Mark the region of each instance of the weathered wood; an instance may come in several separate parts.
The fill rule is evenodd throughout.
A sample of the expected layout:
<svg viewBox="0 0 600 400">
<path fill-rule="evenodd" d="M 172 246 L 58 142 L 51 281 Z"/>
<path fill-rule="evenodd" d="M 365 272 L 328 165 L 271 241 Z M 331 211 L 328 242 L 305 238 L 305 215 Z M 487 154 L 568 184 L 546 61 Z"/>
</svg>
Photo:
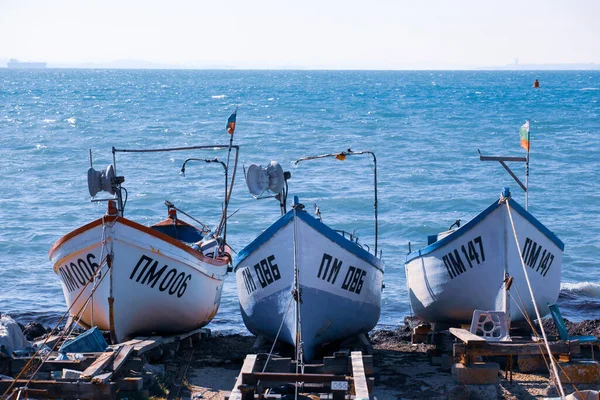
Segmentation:
<svg viewBox="0 0 600 400">
<path fill-rule="evenodd" d="M 130 391 L 135 392 L 139 391 L 143 389 L 143 378 L 139 377 L 127 377 L 119 379 L 115 382 L 120 393 L 123 391 Z"/>
<path fill-rule="evenodd" d="M 95 376 L 100 374 L 110 363 L 115 356 L 115 352 L 105 352 L 100 355 L 89 367 L 84 370 L 82 376 L 87 378 L 91 378 Z"/>
<path fill-rule="evenodd" d="M 87 357 L 82 360 L 49 360 L 40 366 L 39 372 L 49 372 L 66 368 L 75 370 L 82 371 L 89 367 L 98 357 Z M 29 362 L 30 358 L 19 358 L 10 360 L 11 374 L 18 374 L 25 366 Z M 37 367 L 41 362 L 41 358 L 33 361 Z"/>
<path fill-rule="evenodd" d="M 194 350 L 190 348 L 185 350 L 182 356 L 182 361 L 179 367 L 178 373 L 168 394 L 167 400 L 174 400 L 179 398 L 179 394 L 183 385 L 183 381 L 187 373 L 188 368 L 193 358 Z"/>
<path fill-rule="evenodd" d="M 250 373 L 254 370 L 257 359 L 257 354 L 248 354 L 245 359 L 242 367 L 240 373 L 237 378 L 230 396 L 230 400 L 242 400 L 242 393 L 239 388 L 242 384 L 243 376 L 245 374 Z M 251 395 L 253 396 L 253 392 Z"/>
<path fill-rule="evenodd" d="M 123 345 L 118 351 L 118 353 L 113 360 L 110 366 L 110 369 L 113 374 L 119 371 L 119 370 L 133 353 L 135 347 L 131 345 Z"/>
<path fill-rule="evenodd" d="M 12 389 L 20 387 L 27 386 L 31 393 L 35 392 L 35 398 L 47 398 L 78 399 L 101 400 L 114 398 L 116 393 L 116 383 L 98 384 L 94 384 L 87 382 L 62 382 L 54 380 L 17 380 Z M 4 393 L 14 381 L 0 381 L 0 392 Z"/>
<path fill-rule="evenodd" d="M 352 374 L 354 383 L 355 395 L 355 399 L 369 399 L 369 392 L 365 374 L 365 371 L 363 361 L 362 352 L 352 352 L 350 357 L 352 365 Z"/>
<path fill-rule="evenodd" d="M 91 381 L 91 382 L 96 384 L 101 383 L 106 383 L 110 381 L 113 375 L 113 373 L 111 372 L 107 372 L 100 374 L 93 377 Z"/>
<path fill-rule="evenodd" d="M 248 373 L 242 373 L 242 384 L 249 385 L 255 385 L 259 380 L 262 382 L 293 382 L 316 383 L 327 383 L 333 381 L 346 381 L 346 375 L 322 374 L 312 374 L 290 373 L 253 372 Z"/>
<path fill-rule="evenodd" d="M 467 354 L 470 356 L 490 356 L 513 355 L 527 355 L 548 354 L 544 344 L 535 342 L 525 343 L 499 342 L 487 342 L 484 346 L 471 347 L 463 343 L 454 343 L 454 356 L 459 357 Z M 579 342 L 577 341 L 559 341 L 555 342 L 549 342 L 550 349 L 553 354 L 577 354 L 581 352 Z"/>
<path fill-rule="evenodd" d="M 148 351 L 149 351 L 161 345 L 162 339 L 160 336 L 155 336 L 146 339 L 136 344 L 134 344 L 134 347 L 135 355 L 141 355 Z"/>
<path fill-rule="evenodd" d="M 473 344 L 485 344 L 487 340 L 470 332 L 464 329 L 456 328 L 449 328 L 450 333 L 468 345 Z"/>
<path fill-rule="evenodd" d="M 274 357 L 269 359 L 267 366 L 267 372 L 290 372 L 292 369 L 292 360 L 289 358 Z M 260 360 L 259 361 L 257 357 L 256 370 L 263 370 L 266 360 Z"/>
</svg>

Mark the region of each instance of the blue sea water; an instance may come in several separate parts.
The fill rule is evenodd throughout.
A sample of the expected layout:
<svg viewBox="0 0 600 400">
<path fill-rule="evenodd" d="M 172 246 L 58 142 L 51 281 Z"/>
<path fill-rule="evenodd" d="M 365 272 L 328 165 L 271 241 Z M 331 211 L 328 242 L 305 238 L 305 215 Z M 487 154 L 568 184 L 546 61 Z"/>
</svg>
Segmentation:
<svg viewBox="0 0 600 400">
<path fill-rule="evenodd" d="M 317 203 L 328 226 L 356 232 L 363 244 L 374 245 L 372 164 L 367 157 L 350 157 L 344 162 L 330 159 L 292 165 L 292 161 L 303 156 L 347 150 L 370 150 L 376 152 L 379 192 L 379 247 L 387 264 L 380 327 L 396 326 L 410 313 L 403 265 L 410 241 L 414 249 L 425 245 L 426 236 L 448 228 L 457 219 L 467 221 L 497 199 L 503 186 L 510 186 L 515 200 L 524 205 L 525 195 L 498 163 L 479 162 L 477 148 L 485 155 L 523 156 L 517 129 L 528 119 L 532 122 L 529 211 L 565 242 L 560 303 L 564 315 L 572 321 L 600 317 L 600 71 L 457 72 L 447 71 L 392 72 L 360 71 L 264 71 L 34 70 L 0 70 L 0 171 L 3 182 L 0 198 L 0 312 L 13 314 L 23 321 L 34 319 L 51 324 L 66 310 L 61 288 L 46 254 L 59 237 L 103 214 L 106 204 L 90 203 L 86 180 L 91 148 L 95 169 L 102 169 L 112 161 L 111 148 L 168 147 L 229 143 L 224 124 L 232 111 L 239 106 L 235 141 L 240 147 L 240 166 L 230 206 L 228 241 L 238 252 L 280 215 L 277 201 L 270 199 L 255 201 L 246 190 L 241 166 L 278 160 L 292 175 L 289 195 L 297 195 L 310 208 Z M 117 156 L 118 173 L 125 176 L 129 197 L 126 216 L 148 225 L 166 217 L 165 199 L 211 226 L 218 221 L 223 194 L 222 169 L 216 164 L 187 164 L 185 177 L 179 174 L 183 160 L 190 156 L 227 158 L 225 153 L 196 154 L 167 153 L 149 156 L 125 154 Z M 246 332 L 238 309 L 234 274 L 225 283 L 221 309 L 210 326 L 217 331 Z M 513 170 L 524 180 L 524 164 L 512 164 Z M 542 82 L 540 90 L 531 88 L 536 77 Z"/>
</svg>

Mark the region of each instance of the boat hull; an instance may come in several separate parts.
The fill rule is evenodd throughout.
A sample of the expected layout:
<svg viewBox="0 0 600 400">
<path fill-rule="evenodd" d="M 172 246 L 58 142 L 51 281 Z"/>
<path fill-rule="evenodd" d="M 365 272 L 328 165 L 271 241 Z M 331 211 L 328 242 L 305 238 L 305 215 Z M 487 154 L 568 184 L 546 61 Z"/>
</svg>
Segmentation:
<svg viewBox="0 0 600 400">
<path fill-rule="evenodd" d="M 63 291 L 70 314 L 84 326 L 97 326 L 101 329 L 110 331 L 116 341 L 120 342 L 139 334 L 184 332 L 208 324 L 219 308 L 223 283 L 227 270 L 227 261 L 212 259 L 165 235 L 121 217 L 107 217 L 95 221 L 67 235 L 56 243 L 49 254 L 55 271 L 61 280 Z"/>
<path fill-rule="evenodd" d="M 410 301 L 414 314 L 427 322 L 470 323 L 474 310 L 505 310 L 505 304 L 512 321 L 524 320 L 520 307 L 533 319 L 536 315 L 523 270 L 520 253 L 523 257 L 536 304 L 542 316 L 548 313 L 547 303 L 556 303 L 560 289 L 562 254 L 565 245 L 551 232 L 528 212 L 511 199 L 506 202 L 495 203 L 468 223 L 427 247 L 408 255 L 405 267 Z M 514 301 L 505 298 L 504 281 L 506 273 L 514 279 L 509 292 Z M 517 246 L 509 214 L 510 208 L 519 245 Z"/>
<path fill-rule="evenodd" d="M 275 223 L 239 254 L 236 275 L 239 300 L 244 323 L 253 334 L 266 336 L 272 340 L 276 338 L 296 347 L 297 316 L 299 311 L 299 326 L 304 360 L 312 360 L 320 345 L 370 331 L 377 324 L 380 314 L 380 306 L 384 267 L 381 261 L 303 211 L 292 210 Z M 295 257 L 298 268 L 298 279 L 300 291 L 299 304 L 295 293 L 294 262 Z"/>
</svg>

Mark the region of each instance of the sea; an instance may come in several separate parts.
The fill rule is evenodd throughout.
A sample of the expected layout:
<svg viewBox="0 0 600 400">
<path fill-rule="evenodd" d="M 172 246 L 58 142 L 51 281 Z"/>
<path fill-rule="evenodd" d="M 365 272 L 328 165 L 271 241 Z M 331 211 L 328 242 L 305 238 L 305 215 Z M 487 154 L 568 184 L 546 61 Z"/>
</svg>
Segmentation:
<svg viewBox="0 0 600 400">
<path fill-rule="evenodd" d="M 331 158 L 292 163 L 301 157 L 347 151 L 372 151 L 376 154 L 379 230 L 378 247 L 386 264 L 379 328 L 394 329 L 410 314 L 404 267 L 407 251 L 425 246 L 427 236 L 448 229 L 458 218 L 466 222 L 498 199 L 504 186 L 510 187 L 514 199 L 524 206 L 526 194 L 498 162 L 481 162 L 478 155 L 524 157 L 526 153 L 519 143 L 519 127 L 530 120 L 529 211 L 565 243 L 559 304 L 565 318 L 573 321 L 600 318 L 600 71 L 333 71 L 285 70 L 116 70 L 72 69 L 16 70 L 0 69 L 0 274 L 0 313 L 8 313 L 22 322 L 37 321 L 52 326 L 66 310 L 61 285 L 50 264 L 47 251 L 58 238 L 105 213 L 106 203 L 90 201 L 87 182 L 88 167 L 102 170 L 113 161 L 112 148 L 131 149 L 230 144 L 225 122 L 237 108 L 237 123 L 232 142 L 241 148 L 228 214 L 227 241 L 238 252 L 280 216 L 279 202 L 272 198 L 257 200 L 248 193 L 243 170 L 252 164 L 265 166 L 274 159 L 291 173 L 288 192 L 312 211 L 316 203 L 326 224 L 354 233 L 365 246 L 374 247 L 374 163 L 370 156 L 351 156 L 342 161 Z M 124 176 L 128 197 L 125 216 L 148 226 L 167 217 L 165 199 L 212 228 L 218 223 L 224 196 L 224 173 L 221 164 L 201 161 L 210 158 L 227 162 L 228 151 L 116 155 L 117 174 Z M 208 328 L 225 333 L 246 333 L 239 310 L 234 273 L 225 282 L 220 310 Z M 516 176 L 526 183 L 525 163 L 507 163 Z M 187 163 L 185 174 L 180 171 L 186 158 L 201 158 Z M 536 77 L 541 82 L 539 90 L 531 87 Z"/>
</svg>

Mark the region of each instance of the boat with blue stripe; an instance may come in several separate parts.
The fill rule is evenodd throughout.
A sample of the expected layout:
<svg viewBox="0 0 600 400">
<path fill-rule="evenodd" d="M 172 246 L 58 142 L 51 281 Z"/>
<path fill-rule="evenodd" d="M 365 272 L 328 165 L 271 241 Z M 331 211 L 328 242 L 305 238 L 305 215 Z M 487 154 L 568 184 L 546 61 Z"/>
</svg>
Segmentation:
<svg viewBox="0 0 600 400">
<path fill-rule="evenodd" d="M 372 252 L 353 235 L 346 232 L 334 230 L 322 221 L 316 206 L 317 217 L 312 216 L 296 196 L 290 210 L 285 210 L 289 172 L 286 176 L 277 163 L 272 162 L 267 168 L 251 167 L 245 177 L 251 192 L 259 199 L 267 191 L 278 194 L 283 215 L 239 253 L 235 270 L 241 311 L 245 325 L 253 334 L 264 336 L 274 341 L 281 341 L 296 347 L 296 359 L 309 361 L 318 357 L 321 346 L 367 332 L 374 328 L 379 319 L 381 306 L 381 291 L 383 286 L 384 264 L 377 254 L 377 244 Z M 345 152 L 302 159 L 300 161 L 331 156 L 339 158 L 368 152 Z"/>
<path fill-rule="evenodd" d="M 560 288 L 562 260 L 564 245 L 560 239 L 527 210 L 528 197 L 524 208 L 512 198 L 510 190 L 506 186 L 497 200 L 462 227 L 459 219 L 446 231 L 428 237 L 427 246 L 417 251 L 410 251 L 410 244 L 405 266 L 409 298 L 413 313 L 424 321 L 444 324 L 471 323 L 475 310 L 504 311 L 511 321 L 520 321 L 545 315 L 549 312 L 548 305 L 557 302 Z M 505 162 L 525 162 L 528 178 L 529 152 L 526 157 L 500 157 L 480 155 L 481 161 L 499 161 L 524 191 L 528 194 L 528 182 L 524 185 L 509 168 Z"/>
</svg>

